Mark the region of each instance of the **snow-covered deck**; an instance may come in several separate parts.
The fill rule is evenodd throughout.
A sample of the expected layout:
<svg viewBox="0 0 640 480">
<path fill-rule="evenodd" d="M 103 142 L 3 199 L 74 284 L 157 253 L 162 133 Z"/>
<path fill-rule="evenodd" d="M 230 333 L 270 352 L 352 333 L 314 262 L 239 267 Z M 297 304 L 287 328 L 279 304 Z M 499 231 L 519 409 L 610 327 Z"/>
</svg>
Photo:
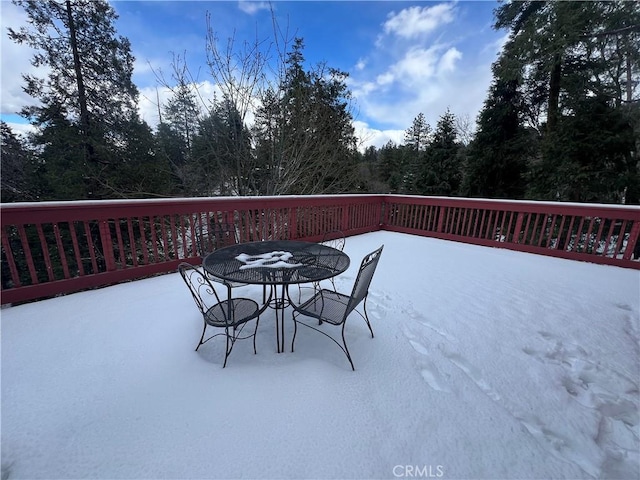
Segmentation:
<svg viewBox="0 0 640 480">
<path fill-rule="evenodd" d="M 625 269 L 379 231 L 347 239 L 345 251 L 352 257 L 351 268 L 335 282 L 341 291 L 350 291 L 361 257 L 382 244 L 386 245 L 370 291 L 368 310 L 376 336 L 373 340 L 357 314 L 348 320 L 347 338 L 357 371 L 352 372 L 342 352 L 323 336 L 307 329 L 299 329 L 295 353 L 277 354 L 272 311 L 262 317 L 258 334 L 258 355 L 253 355 L 251 341 L 239 342 L 222 370 L 223 340 L 218 338 L 193 351 L 201 332 L 201 318 L 178 273 L 2 309 L 2 478 L 96 478 L 434 478 L 638 478 L 640 474 L 640 271 Z M 242 287 L 233 293 L 261 299 L 262 287 Z M 287 341 L 291 338 L 292 322 L 287 314 Z"/>
</svg>

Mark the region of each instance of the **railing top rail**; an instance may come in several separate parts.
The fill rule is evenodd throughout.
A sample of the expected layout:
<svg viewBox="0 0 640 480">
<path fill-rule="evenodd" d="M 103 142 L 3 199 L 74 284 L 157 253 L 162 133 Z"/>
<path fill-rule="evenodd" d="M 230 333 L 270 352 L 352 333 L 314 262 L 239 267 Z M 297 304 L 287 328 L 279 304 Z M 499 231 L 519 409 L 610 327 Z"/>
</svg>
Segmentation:
<svg viewBox="0 0 640 480">
<path fill-rule="evenodd" d="M 558 208 L 603 209 L 628 210 L 635 211 L 640 210 L 640 205 L 631 205 L 565 202 L 479 198 L 473 198 L 387 194 L 337 194 L 335 195 L 293 195 L 271 196 L 248 196 L 192 197 L 188 198 L 180 197 L 149 199 L 82 200 L 68 201 L 24 202 L 6 203 L 0 203 L 0 209 L 14 210 L 19 209 L 28 209 L 32 211 L 35 209 L 84 208 L 88 207 L 99 208 L 138 205 L 183 205 L 209 203 L 231 204 L 236 203 L 242 204 L 280 202 L 284 200 L 294 200 L 301 203 L 314 203 L 318 201 L 328 202 L 338 202 L 342 200 L 371 200 L 375 199 L 386 200 L 404 200 L 421 203 L 425 202 L 437 204 L 467 204 L 472 203 L 496 206 L 511 205 L 516 209 L 529 206 Z"/>
<path fill-rule="evenodd" d="M 605 208 L 635 210 L 640 210 L 640 205 L 609 204 L 597 203 L 561 202 L 551 201 L 525 200 L 500 199 L 482 198 L 460 197 L 432 196 L 404 195 L 396 194 L 386 194 L 385 199 L 405 199 L 413 201 L 422 201 L 444 203 L 451 204 L 452 202 L 465 203 L 473 202 L 474 203 L 484 203 L 493 205 L 502 204 L 512 204 L 517 207 L 530 205 L 535 206 L 570 208 L 576 207 L 581 208 Z"/>
<path fill-rule="evenodd" d="M 52 222 L 70 220 L 100 220 L 118 217 L 122 215 L 138 216 L 184 213 L 193 210 L 216 210 L 220 211 L 243 210 L 257 208 L 272 208 L 318 206 L 334 206 L 344 204 L 383 202 L 384 195 L 355 195 L 299 196 L 204 197 L 151 199 L 62 201 L 56 202 L 24 202 L 5 204 L 0 204 L 0 216 L 2 224 L 11 223 L 23 214 L 27 214 L 31 221 Z"/>
<path fill-rule="evenodd" d="M 382 194 L 338 194 L 334 195 L 292 195 L 270 196 L 245 196 L 241 197 L 235 196 L 197 197 L 178 197 L 151 199 L 129 199 L 95 200 L 57 201 L 0 203 L 0 209 L 19 209 L 23 208 L 34 209 L 51 209 L 75 207 L 75 208 L 98 207 L 129 206 L 133 203 L 143 205 L 190 204 L 197 204 L 214 202 L 219 203 L 240 203 L 245 204 L 258 202 L 262 204 L 266 202 L 281 202 L 288 199 L 301 202 L 334 201 L 359 199 L 363 200 L 382 199 L 388 195 Z"/>
<path fill-rule="evenodd" d="M 419 205 L 429 205 L 447 207 L 458 207 L 536 213 L 562 214 L 592 216 L 615 216 L 621 219 L 640 219 L 640 205 L 628 205 L 585 203 L 540 201 L 491 199 L 448 197 L 432 197 L 401 195 L 387 195 L 384 200 L 389 203 L 409 203 Z"/>
</svg>

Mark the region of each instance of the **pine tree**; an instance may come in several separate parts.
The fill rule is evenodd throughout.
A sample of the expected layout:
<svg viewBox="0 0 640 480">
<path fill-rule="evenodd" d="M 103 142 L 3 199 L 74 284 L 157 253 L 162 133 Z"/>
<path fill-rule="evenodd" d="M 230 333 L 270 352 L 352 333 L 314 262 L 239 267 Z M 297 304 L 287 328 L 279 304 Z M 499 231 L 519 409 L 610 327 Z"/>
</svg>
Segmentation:
<svg viewBox="0 0 640 480">
<path fill-rule="evenodd" d="M 640 55 L 637 46 L 640 41 L 640 7 L 637 2 L 548 2 L 524 1 L 503 3 L 496 11 L 496 28 L 508 28 L 511 34 L 500 58 L 500 69 L 495 71 L 496 79 L 504 85 L 515 81 L 522 100 L 522 125 L 536 130 L 540 136 L 540 158 L 531 162 L 527 195 L 540 199 L 608 201 L 622 198 L 625 191 L 631 191 L 630 201 L 638 201 L 630 182 L 637 177 L 638 142 L 627 139 L 637 128 L 637 79 L 640 72 Z M 609 125 L 617 125 L 619 133 L 610 132 Z M 603 156 L 602 145 L 607 145 L 607 154 Z M 595 125 L 604 126 L 596 130 Z"/>
<path fill-rule="evenodd" d="M 419 113 L 414 119 L 411 127 L 405 131 L 405 139 L 404 144 L 417 152 L 426 150 L 427 147 L 430 141 L 431 128 L 425 118 L 423 113 Z"/>
<path fill-rule="evenodd" d="M 0 174 L 1 194 L 1 202 L 31 201 L 36 200 L 37 191 L 32 191 L 33 184 L 29 181 L 34 175 L 36 166 L 33 160 L 33 156 L 19 136 L 15 134 L 7 123 L 0 121 L 0 138 L 1 152 L 0 157 L 1 163 Z"/>
<path fill-rule="evenodd" d="M 427 151 L 431 138 L 431 128 L 425 118 L 423 113 L 419 113 L 414 119 L 411 127 L 405 131 L 404 144 L 406 157 L 405 161 L 406 165 L 405 167 L 406 171 L 402 183 L 402 191 L 406 193 L 419 193 L 419 187 L 416 185 L 420 176 L 420 172 L 426 159 Z"/>
<path fill-rule="evenodd" d="M 426 157 L 423 163 L 416 181 L 416 193 L 427 195 L 458 195 L 460 187 L 462 173 L 460 152 L 461 146 L 457 139 L 455 123 L 455 117 L 448 109 L 439 119 L 428 148 Z"/>
<path fill-rule="evenodd" d="M 127 150 L 126 141 L 139 136 L 128 130 L 145 131 L 137 113 L 137 89 L 132 81 L 133 61 L 128 40 L 116 34 L 114 24 L 117 17 L 114 10 L 106 0 L 14 0 L 14 3 L 25 8 L 30 24 L 17 30 L 9 29 L 9 37 L 16 42 L 26 44 L 37 50 L 31 63 L 45 72 L 45 76 L 25 75 L 25 92 L 39 102 L 21 111 L 38 129 L 33 142 L 43 147 L 42 160 L 47 165 L 48 177 L 52 198 L 59 199 L 96 198 L 127 196 L 134 184 L 122 184 L 116 173 L 123 158 L 122 152 Z"/>
<path fill-rule="evenodd" d="M 300 194 L 341 193 L 357 188 L 353 173 L 356 166 L 356 141 L 349 111 L 349 92 L 345 83 L 347 74 L 320 63 L 310 70 L 304 68 L 303 41 L 298 37 L 287 56 L 284 73 L 277 87 L 266 89 L 256 116 L 254 135 L 257 145 L 257 162 L 266 174 L 261 190 L 266 194 Z"/>
<path fill-rule="evenodd" d="M 477 132 L 469 147 L 464 172 L 462 192 L 467 196 L 478 196 L 488 198 L 523 198 L 525 191 L 525 177 L 528 159 L 537 141 L 522 127 L 522 98 L 515 80 L 507 81 L 496 78 L 491 86 L 489 95 L 479 116 Z"/>
</svg>

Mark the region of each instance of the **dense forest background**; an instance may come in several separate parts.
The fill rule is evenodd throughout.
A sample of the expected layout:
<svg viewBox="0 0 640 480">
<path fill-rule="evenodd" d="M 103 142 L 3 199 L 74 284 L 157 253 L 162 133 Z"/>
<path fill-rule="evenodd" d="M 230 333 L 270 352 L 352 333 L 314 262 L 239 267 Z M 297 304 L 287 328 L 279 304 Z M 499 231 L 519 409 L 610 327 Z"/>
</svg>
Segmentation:
<svg viewBox="0 0 640 480">
<path fill-rule="evenodd" d="M 12 40 L 36 48 L 33 65 L 46 67 L 47 77 L 24 76 L 24 89 L 38 104 L 24 107 L 21 113 L 36 129 L 26 138 L 16 135 L 6 123 L 0 123 L 2 155 L 1 202 L 190 196 L 358 193 L 387 193 L 640 204 L 639 152 L 640 146 L 640 3 L 627 1 L 586 2 L 536 1 L 504 2 L 495 11 L 495 28 L 508 30 L 509 38 L 493 67 L 493 81 L 474 128 L 450 111 L 442 112 L 436 125 L 429 125 L 421 112 L 407 128 L 404 142 L 361 151 L 352 125 L 351 94 L 346 84 L 347 74 L 322 63 L 306 68 L 303 38 L 274 38 L 274 55 L 263 54 L 264 41 L 220 43 L 208 17 L 207 69 L 221 92 L 212 102 L 203 100 L 184 60 L 175 56 L 171 78 L 159 77 L 159 83 L 172 89 L 172 98 L 158 109 L 161 120 L 155 132 L 137 113 L 138 88 L 132 83 L 133 63 L 130 42 L 115 32 L 116 13 L 105 0 L 15 0 L 28 13 L 29 25 L 7 32 Z"/>
</svg>

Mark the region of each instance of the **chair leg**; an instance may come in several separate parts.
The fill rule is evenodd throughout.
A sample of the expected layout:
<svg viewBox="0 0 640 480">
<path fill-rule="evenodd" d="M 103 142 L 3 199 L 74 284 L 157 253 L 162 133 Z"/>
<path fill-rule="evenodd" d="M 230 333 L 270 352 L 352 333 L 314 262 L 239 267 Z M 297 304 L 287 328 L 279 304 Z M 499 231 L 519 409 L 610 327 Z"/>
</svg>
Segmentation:
<svg viewBox="0 0 640 480">
<path fill-rule="evenodd" d="M 297 322 L 295 318 L 295 311 L 294 313 L 293 311 L 292 316 L 294 323 L 294 330 L 292 338 L 291 348 L 291 352 L 294 352 L 294 344 L 296 336 L 297 330 Z"/>
<path fill-rule="evenodd" d="M 256 325 L 254 331 L 253 338 L 254 354 L 257 354 L 256 343 L 256 338 L 259 321 L 259 315 L 256 320 Z"/>
<path fill-rule="evenodd" d="M 371 334 L 371 337 L 374 338 L 374 334 L 372 328 L 372 327 L 368 318 L 368 316 L 366 308 L 367 297 L 365 297 L 363 308 L 364 312 L 364 318 L 369 329 Z"/>
<path fill-rule="evenodd" d="M 227 367 L 226 366 L 227 360 L 232 348 L 233 348 L 233 340 L 230 347 L 230 339 L 229 335 L 228 328 L 225 328 L 226 333 L 225 337 L 226 337 L 225 360 L 224 358 L 223 368 Z"/>
<path fill-rule="evenodd" d="M 195 350 L 196 351 L 198 351 L 199 347 L 203 344 L 203 341 L 207 325 L 205 322 L 204 325 L 201 337 L 199 342 Z"/>
<path fill-rule="evenodd" d="M 346 342 L 345 334 L 345 330 L 346 322 L 343 323 L 342 332 L 342 337 L 344 348 L 344 352 L 346 355 L 348 359 L 353 371 L 355 371 L 355 368 L 349 351 L 348 350 Z"/>
<path fill-rule="evenodd" d="M 342 346 L 335 338 L 321 330 L 303 322 L 300 322 L 305 326 L 320 333 L 335 343 L 338 347 L 342 349 L 346 356 L 350 364 L 353 371 L 355 371 L 355 367 L 346 343 L 345 332 L 345 328 L 346 322 L 343 323 L 342 330 Z M 296 336 L 297 330 L 297 326 L 298 322 L 296 320 L 295 311 L 293 315 L 294 325 L 294 330 L 291 347 L 291 351 L 294 352 L 294 344 Z"/>
</svg>

